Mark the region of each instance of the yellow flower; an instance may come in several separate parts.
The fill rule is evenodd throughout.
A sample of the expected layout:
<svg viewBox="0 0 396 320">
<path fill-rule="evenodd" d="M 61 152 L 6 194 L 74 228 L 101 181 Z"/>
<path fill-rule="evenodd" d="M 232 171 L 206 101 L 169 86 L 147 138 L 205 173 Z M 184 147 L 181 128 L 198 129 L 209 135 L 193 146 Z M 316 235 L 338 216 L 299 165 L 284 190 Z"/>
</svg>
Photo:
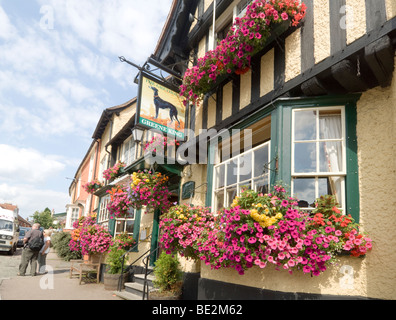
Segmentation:
<svg viewBox="0 0 396 320">
<path fill-rule="evenodd" d="M 260 208 L 264 206 L 260 203 L 256 204 L 255 206 Z"/>
<path fill-rule="evenodd" d="M 275 217 L 275 218 L 280 219 L 284 218 L 283 217 L 282 213 L 277 213 Z"/>
<path fill-rule="evenodd" d="M 267 208 L 264 210 L 265 214 L 268 214 L 269 213 L 269 209 Z"/>
</svg>

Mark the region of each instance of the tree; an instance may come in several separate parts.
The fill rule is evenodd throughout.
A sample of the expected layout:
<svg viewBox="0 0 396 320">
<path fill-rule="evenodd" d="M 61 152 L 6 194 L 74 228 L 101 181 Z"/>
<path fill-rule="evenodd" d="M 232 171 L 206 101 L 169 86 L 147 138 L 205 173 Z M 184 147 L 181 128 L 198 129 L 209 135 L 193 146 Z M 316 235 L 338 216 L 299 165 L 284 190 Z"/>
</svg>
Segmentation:
<svg viewBox="0 0 396 320">
<path fill-rule="evenodd" d="M 52 216 L 51 210 L 47 207 L 42 212 L 36 211 L 32 216 L 34 223 L 38 223 L 45 229 L 49 229 L 47 228 L 53 227 L 54 223 L 53 224 L 54 220 Z"/>
</svg>

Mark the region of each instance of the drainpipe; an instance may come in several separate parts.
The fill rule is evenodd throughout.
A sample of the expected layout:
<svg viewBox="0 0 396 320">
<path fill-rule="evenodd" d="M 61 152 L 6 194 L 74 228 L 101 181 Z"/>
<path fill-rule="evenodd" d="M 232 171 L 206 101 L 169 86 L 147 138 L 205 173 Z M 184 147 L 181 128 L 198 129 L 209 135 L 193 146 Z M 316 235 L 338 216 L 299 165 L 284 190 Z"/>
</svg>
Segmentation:
<svg viewBox="0 0 396 320">
<path fill-rule="evenodd" d="M 99 140 L 97 139 L 95 139 L 96 147 L 96 154 L 94 164 L 94 176 L 93 174 L 94 180 L 98 178 L 98 176 L 96 176 L 97 172 L 97 165 L 99 154 Z M 93 195 L 91 198 L 89 211 L 91 214 L 93 207 Z"/>
<path fill-rule="evenodd" d="M 112 138 L 113 126 L 113 120 L 109 117 L 107 113 L 106 112 L 106 117 L 107 117 L 110 123 L 110 127 L 109 142 Z M 108 146 L 105 146 L 105 150 L 109 155 L 108 164 L 107 162 L 107 167 L 110 167 L 111 163 L 111 153 L 107 150 Z"/>
<path fill-rule="evenodd" d="M 215 37 L 216 33 L 215 31 L 216 27 L 215 28 L 216 22 L 216 12 L 217 4 L 217 0 L 214 0 L 213 5 L 213 23 L 212 34 L 213 44 L 213 48 L 215 48 L 215 41 L 216 41 Z"/>
</svg>

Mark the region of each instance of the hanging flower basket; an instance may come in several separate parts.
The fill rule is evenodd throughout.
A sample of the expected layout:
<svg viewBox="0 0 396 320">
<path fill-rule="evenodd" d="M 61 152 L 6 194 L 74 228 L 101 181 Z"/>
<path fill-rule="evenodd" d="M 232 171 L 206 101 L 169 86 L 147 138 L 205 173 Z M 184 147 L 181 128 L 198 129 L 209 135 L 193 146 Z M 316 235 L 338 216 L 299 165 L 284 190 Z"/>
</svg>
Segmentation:
<svg viewBox="0 0 396 320">
<path fill-rule="evenodd" d="M 110 195 L 110 201 L 107 206 L 109 214 L 109 219 L 120 218 L 127 218 L 130 214 L 130 208 L 132 207 L 132 203 L 128 195 L 127 191 L 127 187 L 123 186 L 116 186 L 106 192 Z"/>
<path fill-rule="evenodd" d="M 279 30 L 274 31 L 280 24 L 283 31 L 285 26 L 297 26 L 305 16 L 306 6 L 298 0 L 254 0 L 247 8 L 246 15 L 242 18 L 236 18 L 225 39 L 223 39 L 215 49 L 207 52 L 203 58 L 198 59 L 197 65 L 186 71 L 184 76 L 183 83 L 180 88 L 180 94 L 187 98 L 185 102 L 190 101 L 192 104 L 199 100 L 217 84 L 219 78 L 222 79 L 234 72 L 240 73 L 249 71 L 252 57 L 264 48 L 269 39 L 279 34 Z"/>
<path fill-rule="evenodd" d="M 109 180 L 111 180 L 119 176 L 122 172 L 122 168 L 126 168 L 126 164 L 122 162 L 119 162 L 111 168 L 108 169 L 103 172 L 103 175 L 104 179 Z"/>
<path fill-rule="evenodd" d="M 103 184 L 97 180 L 93 180 L 95 181 L 88 182 L 87 184 L 83 185 L 83 187 L 86 192 L 90 194 L 93 194 L 98 190 L 103 187 Z"/>
<path fill-rule="evenodd" d="M 147 142 L 143 149 L 144 149 L 144 153 L 145 157 L 149 157 L 155 154 L 157 156 L 161 156 L 169 158 L 173 156 L 174 158 L 174 155 L 168 153 L 172 153 L 172 147 L 174 149 L 173 150 L 180 145 L 180 142 L 175 139 L 176 138 L 171 138 L 164 136 L 160 134 L 155 134 L 149 142 Z"/>
<path fill-rule="evenodd" d="M 166 212 L 171 206 L 170 199 L 171 194 L 167 186 L 169 178 L 161 173 L 156 173 L 149 170 L 145 170 L 132 173 L 132 178 L 128 188 L 129 199 L 133 208 L 140 209 L 146 206 L 148 211 L 157 209 L 161 209 L 162 212 Z"/>
</svg>

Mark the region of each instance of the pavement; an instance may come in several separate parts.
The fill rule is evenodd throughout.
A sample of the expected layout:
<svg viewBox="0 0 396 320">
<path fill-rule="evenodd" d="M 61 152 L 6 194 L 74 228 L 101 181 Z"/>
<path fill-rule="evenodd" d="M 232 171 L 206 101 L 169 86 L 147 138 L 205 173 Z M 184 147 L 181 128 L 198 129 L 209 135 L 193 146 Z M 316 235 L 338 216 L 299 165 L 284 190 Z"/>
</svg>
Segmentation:
<svg viewBox="0 0 396 320">
<path fill-rule="evenodd" d="M 105 290 L 103 283 L 96 284 L 96 278 L 92 280 L 89 279 L 80 285 L 78 277 L 74 277 L 70 279 L 70 262 L 67 262 L 57 256 L 56 253 L 50 252 L 47 257 L 47 274 L 33 277 L 29 276 L 20 277 L 18 276 L 12 276 L 7 279 L 0 279 L 0 300 L 91 300 L 123 300 L 110 291 Z M 29 265 L 27 272 L 31 269 Z"/>
</svg>

